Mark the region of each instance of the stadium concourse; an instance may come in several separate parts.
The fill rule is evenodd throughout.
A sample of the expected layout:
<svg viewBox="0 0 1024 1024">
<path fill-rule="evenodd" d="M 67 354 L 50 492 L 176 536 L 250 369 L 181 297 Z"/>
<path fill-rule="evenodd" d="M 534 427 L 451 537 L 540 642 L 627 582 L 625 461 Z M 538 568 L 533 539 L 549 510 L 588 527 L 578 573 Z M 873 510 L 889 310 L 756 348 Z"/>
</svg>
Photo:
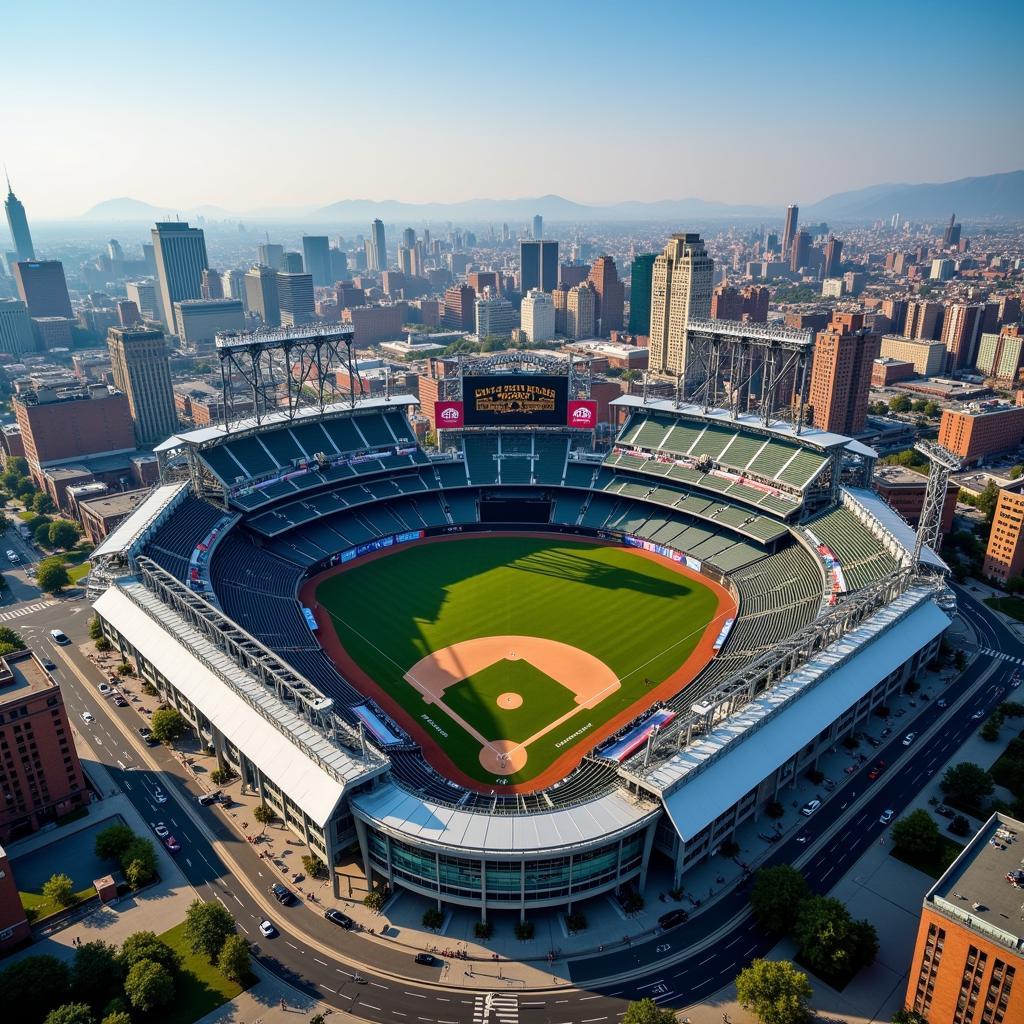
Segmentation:
<svg viewBox="0 0 1024 1024">
<path fill-rule="evenodd" d="M 357 845 L 367 879 L 487 913 L 573 906 L 601 894 L 643 887 L 655 858 L 675 877 L 708 856 L 838 741 L 856 730 L 932 658 L 950 621 L 943 609 L 942 562 L 927 547 L 915 563 L 913 531 L 866 486 L 875 452 L 844 436 L 664 401 L 616 400 L 628 418 L 608 452 L 594 453 L 589 432 L 537 427 L 446 430 L 441 451 L 428 453 L 417 444 L 406 413 L 417 401 L 408 394 L 286 413 L 175 435 L 158 447 L 164 482 L 96 549 L 88 587 L 107 637 L 191 724 L 202 741 L 328 865 Z M 430 537 L 547 534 L 555 542 L 600 542 L 643 552 L 725 589 L 736 613 L 714 633 L 713 656 L 681 690 L 654 698 L 599 742 L 573 735 L 575 758 L 563 777 L 530 791 L 505 793 L 450 777 L 408 730 L 326 654 L 315 615 L 297 598 L 304 584 L 325 570 L 381 552 L 413 551 Z"/>
</svg>

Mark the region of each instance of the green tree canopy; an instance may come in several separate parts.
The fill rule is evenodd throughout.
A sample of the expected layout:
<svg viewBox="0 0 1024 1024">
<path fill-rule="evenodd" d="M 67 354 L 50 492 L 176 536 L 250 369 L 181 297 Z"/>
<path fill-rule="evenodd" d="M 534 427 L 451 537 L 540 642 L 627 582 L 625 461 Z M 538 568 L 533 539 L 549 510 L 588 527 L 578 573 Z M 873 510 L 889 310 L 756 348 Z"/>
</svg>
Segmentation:
<svg viewBox="0 0 1024 1024">
<path fill-rule="evenodd" d="M 896 821 L 892 826 L 891 835 L 896 849 L 907 854 L 918 854 L 924 857 L 930 857 L 939 851 L 942 840 L 937 824 L 929 813 L 923 809 L 919 809 Z"/>
<path fill-rule="evenodd" d="M 188 723 L 184 717 L 176 708 L 159 708 L 152 714 L 150 724 L 152 737 L 156 740 L 169 744 L 181 738 L 185 733 L 188 727 Z"/>
<path fill-rule="evenodd" d="M 106 1015 L 102 1020 L 100 1024 L 133 1024 L 130 1013 L 123 1010 L 114 1010 Z"/>
<path fill-rule="evenodd" d="M 276 818 L 276 814 L 267 804 L 259 804 L 254 808 L 253 815 L 256 821 L 264 826 L 272 822 Z"/>
<path fill-rule="evenodd" d="M 98 615 L 94 615 L 90 618 L 89 625 L 89 635 L 92 640 L 98 640 L 103 634 L 101 622 Z"/>
<path fill-rule="evenodd" d="M 97 1008 L 103 1007 L 120 992 L 124 976 L 124 970 L 118 959 L 116 947 L 101 941 L 95 940 L 76 947 L 71 976 L 72 989 L 75 997 Z"/>
<path fill-rule="evenodd" d="M 51 514 L 56 511 L 56 505 L 50 495 L 45 492 L 40 491 L 33 497 L 32 506 L 35 511 L 43 515 Z"/>
<path fill-rule="evenodd" d="M 652 998 L 645 998 L 638 1001 L 630 1002 L 622 1019 L 622 1024 L 676 1024 L 675 1014 L 671 1009 L 658 1006 Z"/>
<path fill-rule="evenodd" d="M 69 583 L 68 571 L 59 557 L 45 558 L 38 564 L 36 574 L 36 581 L 38 585 L 44 592 L 56 593 Z"/>
<path fill-rule="evenodd" d="M 872 963 L 877 952 L 877 938 L 871 925 L 866 922 L 855 922 L 844 905 L 837 900 L 813 895 L 802 903 L 798 914 L 793 934 L 803 960 L 816 972 L 832 976 L 853 975 L 859 968 Z"/>
<path fill-rule="evenodd" d="M 95 852 L 97 857 L 107 860 L 120 859 L 125 851 L 135 838 L 135 834 L 131 828 L 124 824 L 118 823 L 104 829 L 96 835 L 95 844 Z"/>
<path fill-rule="evenodd" d="M 49 525 L 49 540 L 50 546 L 56 548 L 69 549 L 77 543 L 79 536 L 79 530 L 73 522 L 65 519 L 57 519 Z"/>
<path fill-rule="evenodd" d="M 900 413 L 905 413 L 911 411 L 912 405 L 911 399 L 905 395 L 898 395 L 889 399 L 888 404 L 890 411 Z"/>
<path fill-rule="evenodd" d="M 70 996 L 70 970 L 64 962 L 50 955 L 36 955 L 26 957 L 12 964 L 0 973 L 0 1003 L 4 1020 L 23 1022 L 33 1022 L 42 1021 L 50 1010 L 67 1002 Z"/>
<path fill-rule="evenodd" d="M 175 992 L 174 978 L 165 966 L 154 961 L 143 959 L 134 964 L 128 971 L 124 984 L 124 991 L 132 1006 L 141 1013 L 148 1014 L 167 1005 L 173 1000 Z"/>
<path fill-rule="evenodd" d="M 89 1004 L 80 1002 L 64 1004 L 50 1011 L 45 1020 L 45 1024 L 95 1024 L 95 1017 Z"/>
<path fill-rule="evenodd" d="M 27 459 L 21 456 L 14 456 L 6 460 L 6 465 L 8 472 L 14 474 L 15 477 L 24 477 L 28 475 L 29 469 Z"/>
<path fill-rule="evenodd" d="M 193 952 L 204 955 L 210 962 L 215 962 L 227 938 L 235 932 L 235 923 L 233 917 L 220 902 L 206 902 L 196 898 L 189 907 L 186 916 L 184 935 L 185 940 Z"/>
<path fill-rule="evenodd" d="M 129 935 L 121 945 L 118 955 L 122 968 L 126 971 L 143 959 L 159 963 L 173 973 L 180 968 L 180 957 L 176 951 L 161 940 L 151 931 L 141 931 Z"/>
<path fill-rule="evenodd" d="M 811 1012 L 808 1005 L 812 992 L 807 975 L 797 970 L 791 962 L 755 959 L 751 965 L 740 972 L 736 979 L 737 997 L 744 1008 L 754 1013 L 763 1024 L 804 1024 L 811 1020 Z"/>
<path fill-rule="evenodd" d="M 755 876 L 750 898 L 751 907 L 760 926 L 771 933 L 789 932 L 794 925 L 800 905 L 809 894 L 807 883 L 799 870 L 785 864 L 759 869 Z"/>
<path fill-rule="evenodd" d="M 74 902 L 75 896 L 74 886 L 71 877 L 64 873 L 55 873 L 43 884 L 42 895 L 58 907 L 68 907 Z"/>
<path fill-rule="evenodd" d="M 156 856 L 153 844 L 148 838 L 136 836 L 121 855 L 121 864 L 127 881 L 133 888 L 137 888 L 151 880 L 156 875 Z"/>
<path fill-rule="evenodd" d="M 994 791 L 994 782 L 989 772 L 970 762 L 961 762 L 948 768 L 941 779 L 940 786 L 943 792 L 952 800 L 972 806 L 976 806 Z"/>
<path fill-rule="evenodd" d="M 241 984 L 246 980 L 250 973 L 250 955 L 249 944 L 243 936 L 236 934 L 230 934 L 224 941 L 217 958 L 217 968 L 227 978 Z"/>
<path fill-rule="evenodd" d="M 24 650 L 26 646 L 25 642 L 21 635 L 11 628 L 4 626 L 0 626 L 0 644 L 4 644 L 9 646 L 10 650 Z"/>
</svg>

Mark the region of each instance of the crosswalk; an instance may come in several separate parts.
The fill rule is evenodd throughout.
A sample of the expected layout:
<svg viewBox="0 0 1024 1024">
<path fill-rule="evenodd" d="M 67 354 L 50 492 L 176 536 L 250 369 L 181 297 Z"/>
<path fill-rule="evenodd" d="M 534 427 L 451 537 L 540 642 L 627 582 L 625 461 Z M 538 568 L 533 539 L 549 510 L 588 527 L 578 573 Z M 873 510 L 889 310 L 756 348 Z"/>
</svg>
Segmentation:
<svg viewBox="0 0 1024 1024">
<path fill-rule="evenodd" d="M 992 657 L 998 660 L 1002 660 L 1010 662 L 1014 664 L 1024 665 L 1024 658 L 1015 657 L 1004 652 L 986 648 L 980 648 L 979 653 Z"/>
<path fill-rule="evenodd" d="M 52 601 L 41 601 L 5 612 L 0 612 L 0 622 L 3 622 L 22 617 L 29 614 L 40 611 L 56 603 Z"/>
<path fill-rule="evenodd" d="M 518 1024 L 519 1014 L 518 997 L 512 994 L 496 993 L 483 993 L 476 996 L 473 1011 L 473 1018 L 474 1024 Z"/>
</svg>

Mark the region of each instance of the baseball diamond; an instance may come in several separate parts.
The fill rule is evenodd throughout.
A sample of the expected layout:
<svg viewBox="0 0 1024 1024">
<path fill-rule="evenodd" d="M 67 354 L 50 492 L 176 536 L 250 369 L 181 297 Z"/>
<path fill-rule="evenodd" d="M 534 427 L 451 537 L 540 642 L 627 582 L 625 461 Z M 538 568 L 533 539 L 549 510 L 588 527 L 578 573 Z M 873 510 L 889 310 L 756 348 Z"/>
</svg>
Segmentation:
<svg viewBox="0 0 1024 1024">
<path fill-rule="evenodd" d="M 326 649 L 353 681 L 419 739 L 434 765 L 466 785 L 528 792 L 558 780 L 574 768 L 585 753 L 660 698 L 676 692 L 694 678 L 714 654 L 711 645 L 724 620 L 736 613 L 734 601 L 725 589 L 685 567 L 650 554 L 609 544 L 505 533 L 428 540 L 328 571 L 306 584 Z"/>
</svg>

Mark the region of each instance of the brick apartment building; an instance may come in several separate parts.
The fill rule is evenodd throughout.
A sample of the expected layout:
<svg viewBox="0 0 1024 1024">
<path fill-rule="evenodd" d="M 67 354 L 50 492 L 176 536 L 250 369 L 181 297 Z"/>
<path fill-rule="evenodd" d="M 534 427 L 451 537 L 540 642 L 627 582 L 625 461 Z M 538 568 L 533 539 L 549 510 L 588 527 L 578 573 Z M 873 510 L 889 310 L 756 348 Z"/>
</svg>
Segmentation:
<svg viewBox="0 0 1024 1024">
<path fill-rule="evenodd" d="M 857 434 L 864 429 L 874 360 L 879 357 L 880 337 L 865 327 L 863 314 L 835 312 L 827 329 L 817 332 L 809 392 L 809 403 L 812 408 L 814 425 L 826 430 L 849 435 Z"/>
<path fill-rule="evenodd" d="M 1024 956 L 1020 907 L 1024 901 L 1024 873 L 1021 869 L 1024 823 L 997 813 L 990 819 L 924 897 L 904 1006 L 939 1024 L 1013 1024 L 1024 1019 Z"/>
<path fill-rule="evenodd" d="M 0 833 L 0 844 L 36 831 L 43 825 L 88 803 L 89 795 L 59 686 L 30 651 L 20 651 L 0 658 Z"/>
<path fill-rule="evenodd" d="M 402 325 L 408 321 L 408 307 L 404 302 L 387 305 L 346 307 L 342 309 L 341 317 L 343 323 L 351 323 L 354 329 L 354 344 L 360 348 L 369 346 L 385 340 L 402 338 Z"/>
<path fill-rule="evenodd" d="M 20 894 L 5 850 L 0 845 L 0 957 L 9 950 L 13 950 L 30 938 L 31 929 L 22 904 Z"/>
<path fill-rule="evenodd" d="M 1019 446 L 1024 438 L 1024 408 L 987 402 L 962 409 L 947 409 L 943 411 L 938 438 L 939 444 L 961 457 L 967 465 L 978 463 L 989 455 L 1012 450 Z"/>
<path fill-rule="evenodd" d="M 882 465 L 877 468 L 873 480 L 873 487 L 901 516 L 913 525 L 917 525 L 923 506 L 927 481 L 927 477 L 903 466 Z M 943 534 L 948 533 L 952 527 L 959 490 L 958 484 L 949 480 L 943 506 L 940 529 Z"/>
<path fill-rule="evenodd" d="M 1024 479 L 1001 488 L 992 522 L 983 565 L 983 575 L 1002 586 L 1011 577 L 1024 575 Z"/>
</svg>

